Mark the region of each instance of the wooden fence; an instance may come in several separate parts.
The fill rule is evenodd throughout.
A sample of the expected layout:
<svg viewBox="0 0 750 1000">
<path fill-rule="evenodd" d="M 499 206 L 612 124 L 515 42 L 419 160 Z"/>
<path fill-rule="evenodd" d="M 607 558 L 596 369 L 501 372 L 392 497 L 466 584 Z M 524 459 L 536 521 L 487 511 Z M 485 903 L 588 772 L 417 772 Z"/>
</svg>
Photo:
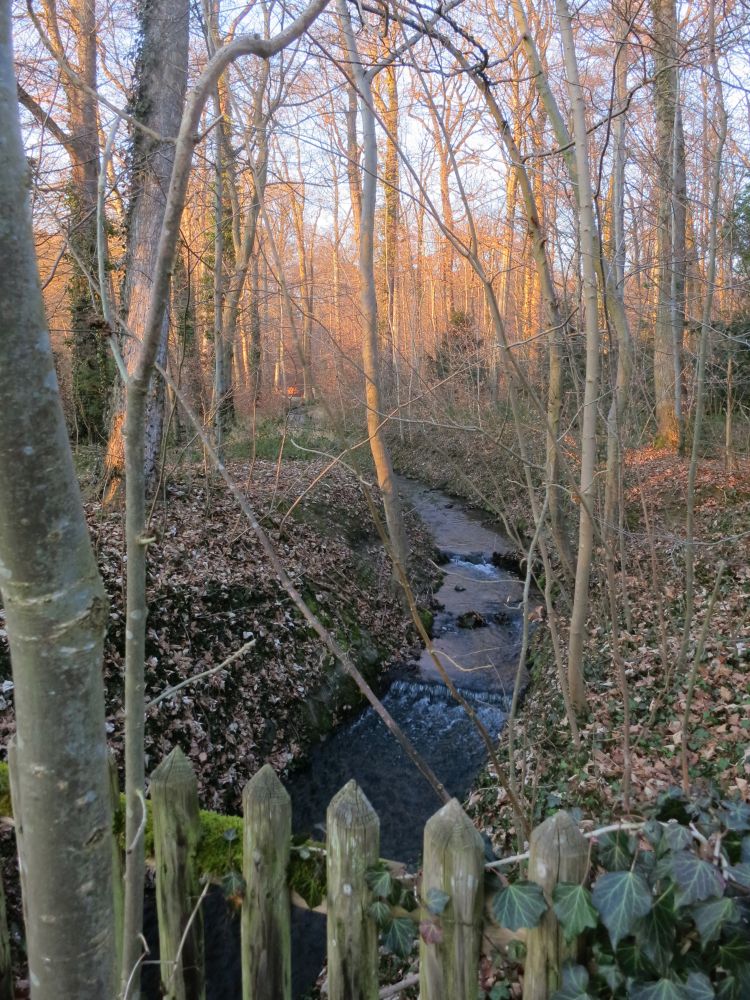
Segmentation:
<svg viewBox="0 0 750 1000">
<path fill-rule="evenodd" d="M 430 818 L 424 829 L 423 871 L 419 893 L 422 919 L 440 932 L 419 935 L 419 987 L 421 1000 L 476 1000 L 484 919 L 485 854 L 480 835 L 455 799 Z M 287 881 L 291 844 L 291 799 L 272 769 L 266 764 L 246 785 L 243 795 L 243 876 L 245 883 L 241 922 L 243 1000 L 291 1000 L 290 892 Z M 154 771 L 151 781 L 161 972 L 164 995 L 172 1000 L 200 1000 L 204 987 L 203 933 L 200 912 L 201 887 L 195 852 L 201 832 L 196 778 L 189 761 L 177 748 Z M 329 1000 L 374 1000 L 378 995 L 378 930 L 371 908 L 372 894 L 366 875 L 379 860 L 379 819 L 357 783 L 350 781 L 332 800 L 327 810 L 326 889 L 328 988 Z M 533 831 L 528 876 L 542 885 L 549 898 L 557 881 L 583 881 L 588 863 L 588 845 L 569 816 L 561 812 Z M 557 987 L 560 967 L 576 946 L 566 943 L 551 908 L 538 927 L 527 933 L 523 1000 L 546 1000 Z M 437 898 L 444 902 L 439 916 L 424 901 Z"/>
</svg>

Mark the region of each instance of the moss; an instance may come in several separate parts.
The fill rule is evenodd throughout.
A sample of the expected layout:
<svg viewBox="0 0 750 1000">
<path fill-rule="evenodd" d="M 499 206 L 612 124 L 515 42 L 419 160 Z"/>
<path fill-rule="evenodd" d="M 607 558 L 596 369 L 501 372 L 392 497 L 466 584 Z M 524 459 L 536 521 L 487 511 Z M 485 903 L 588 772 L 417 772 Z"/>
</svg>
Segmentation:
<svg viewBox="0 0 750 1000">
<path fill-rule="evenodd" d="M 433 612 L 426 608 L 419 608 L 418 610 L 419 616 L 428 635 L 432 636 L 432 630 L 434 622 L 434 616 Z"/>
<path fill-rule="evenodd" d="M 242 816 L 227 816 L 204 810 L 200 810 L 201 832 L 197 860 L 200 873 L 218 878 L 242 866 Z M 0 815 L 13 816 L 10 792 L 9 771 L 7 763 L 0 763 Z M 124 851 L 124 820 L 125 806 L 124 795 L 120 794 L 120 806 L 115 812 L 113 829 Z M 154 848 L 151 802 L 147 802 L 147 821 L 145 831 L 145 851 L 147 857 L 153 858 Z"/>
<path fill-rule="evenodd" d="M 242 870 L 242 835 L 243 819 L 237 816 L 226 816 L 203 810 L 200 812 L 201 826 L 201 836 L 198 848 L 197 860 L 200 873 L 215 877 L 220 877 L 233 870 Z"/>
</svg>

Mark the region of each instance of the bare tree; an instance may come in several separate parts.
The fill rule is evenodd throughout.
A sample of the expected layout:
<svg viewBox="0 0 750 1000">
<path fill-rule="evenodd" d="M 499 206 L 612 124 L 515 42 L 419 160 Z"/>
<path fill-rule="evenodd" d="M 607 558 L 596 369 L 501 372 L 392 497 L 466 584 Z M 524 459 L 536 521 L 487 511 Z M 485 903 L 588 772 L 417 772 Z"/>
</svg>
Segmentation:
<svg viewBox="0 0 750 1000">
<path fill-rule="evenodd" d="M 94 442 L 106 440 L 107 432 L 106 420 L 113 369 L 100 311 L 88 276 L 96 270 L 97 236 L 96 212 L 99 153 L 99 117 L 96 97 L 97 75 L 97 24 L 95 0 L 67 0 L 59 11 L 55 0 L 43 0 L 42 9 L 47 43 L 59 64 L 70 67 L 75 76 L 64 71 L 61 76 L 67 111 L 67 127 L 63 127 L 23 86 L 18 86 L 19 99 L 41 127 L 48 129 L 64 148 L 70 160 L 71 170 L 68 191 L 70 218 L 67 237 L 70 247 L 71 276 L 68 285 L 73 398 L 77 434 Z M 69 63 L 60 22 L 69 25 L 73 36 L 73 58 Z"/>
<path fill-rule="evenodd" d="M 5 609 L 15 687 L 16 743 L 13 781 L 17 839 L 20 851 L 30 977 L 34 999 L 111 997 L 115 994 L 115 954 L 112 879 L 112 822 L 104 724 L 103 643 L 109 611 L 88 534 L 61 405 L 36 264 L 28 196 L 28 171 L 18 120 L 11 34 L 11 3 L 0 2 L 0 246 L 0 302 L 4 331 L 0 341 L 0 469 L 0 588 Z"/>
</svg>

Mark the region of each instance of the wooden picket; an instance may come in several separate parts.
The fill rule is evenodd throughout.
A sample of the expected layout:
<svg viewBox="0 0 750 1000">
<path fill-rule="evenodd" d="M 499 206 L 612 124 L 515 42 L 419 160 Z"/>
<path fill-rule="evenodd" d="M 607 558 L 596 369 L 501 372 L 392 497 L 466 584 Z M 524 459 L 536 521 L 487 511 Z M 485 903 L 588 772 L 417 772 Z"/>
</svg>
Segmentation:
<svg viewBox="0 0 750 1000">
<path fill-rule="evenodd" d="M 420 1000 L 476 1000 L 481 940 L 483 928 L 485 862 L 482 839 L 456 799 L 437 812 L 425 825 L 420 919 L 429 926 L 439 924 L 439 933 L 419 936 Z M 291 1000 L 290 893 L 287 882 L 291 837 L 292 813 L 290 797 L 268 764 L 246 784 L 243 795 L 243 872 L 245 891 L 242 913 L 242 1000 Z M 200 894 L 194 854 L 199 828 L 197 784 L 190 762 L 176 749 L 157 768 L 151 778 L 162 977 L 165 995 L 176 1000 L 202 1000 L 205 992 L 202 923 L 196 908 Z M 327 889 L 328 995 L 331 1000 L 375 1000 L 378 996 L 378 930 L 371 912 L 372 895 L 366 875 L 379 859 L 379 819 L 357 782 L 351 781 L 331 801 L 327 814 Z M 557 881 L 584 881 L 588 862 L 588 845 L 569 816 L 560 812 L 532 833 L 529 877 L 541 885 L 549 901 Z M 561 963 L 575 952 L 575 944 L 565 942 L 551 908 L 538 928 L 528 933 L 523 997 L 547 1000 L 557 987 Z M 440 901 L 436 917 L 434 902 Z"/>
</svg>

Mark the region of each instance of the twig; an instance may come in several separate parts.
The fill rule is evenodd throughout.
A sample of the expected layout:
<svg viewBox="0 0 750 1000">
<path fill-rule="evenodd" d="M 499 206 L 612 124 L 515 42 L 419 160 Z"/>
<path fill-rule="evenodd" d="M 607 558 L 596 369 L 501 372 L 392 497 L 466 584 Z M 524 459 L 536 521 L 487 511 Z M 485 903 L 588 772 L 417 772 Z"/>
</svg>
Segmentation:
<svg viewBox="0 0 750 1000">
<path fill-rule="evenodd" d="M 395 984 L 387 986 L 381 989 L 378 994 L 379 1000 L 386 1000 L 399 994 L 407 989 L 418 985 L 420 980 L 419 972 L 408 976 L 399 982 Z"/>
<path fill-rule="evenodd" d="M 256 645 L 257 639 L 253 638 L 231 654 L 219 664 L 200 673 L 190 677 L 167 689 L 145 704 L 145 709 L 147 710 L 162 701 L 172 696 L 182 689 L 198 681 L 211 676 L 225 669 L 241 657 Z"/>
<path fill-rule="evenodd" d="M 211 882 L 206 880 L 204 887 L 192 911 L 183 931 L 177 951 L 173 963 L 173 968 L 166 986 L 165 994 L 169 995 L 179 968 L 180 960 L 188 935 L 202 904 L 208 892 Z"/>
</svg>

